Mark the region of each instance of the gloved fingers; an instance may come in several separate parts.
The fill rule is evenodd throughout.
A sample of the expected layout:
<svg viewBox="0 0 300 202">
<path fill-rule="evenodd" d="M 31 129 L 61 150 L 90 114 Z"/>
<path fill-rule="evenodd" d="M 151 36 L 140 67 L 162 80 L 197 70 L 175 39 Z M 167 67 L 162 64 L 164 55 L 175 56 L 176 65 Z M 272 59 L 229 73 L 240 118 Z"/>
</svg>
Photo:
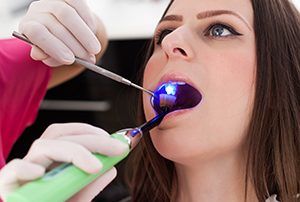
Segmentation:
<svg viewBox="0 0 300 202">
<path fill-rule="evenodd" d="M 101 48 L 100 42 L 98 40 L 96 36 L 93 32 L 82 19 L 72 7 L 67 7 L 66 4 L 63 4 L 61 10 L 54 9 L 53 12 L 54 14 L 57 18 L 67 29 L 71 31 L 71 32 L 85 48 L 89 53 L 96 54 L 100 52 Z"/>
<path fill-rule="evenodd" d="M 5 198 L 7 194 L 19 187 L 22 183 L 26 181 L 33 180 L 44 175 L 45 171 L 45 168 L 39 165 L 33 163 L 18 159 L 16 159 L 9 162 L 5 167 L 4 166 L 0 172 L 0 194 L 1 198 Z"/>
<path fill-rule="evenodd" d="M 80 16 L 75 9 L 66 2 L 59 0 L 45 0 L 41 1 L 36 1 L 31 4 L 26 15 L 23 19 L 19 25 L 19 29 L 21 33 L 25 34 L 31 41 L 44 50 L 48 54 L 56 59 L 58 59 L 54 56 L 62 54 L 60 53 L 67 51 L 63 49 L 57 54 L 52 55 L 47 52 L 48 48 L 44 43 L 44 48 L 34 39 L 40 35 L 45 39 L 49 40 L 48 46 L 51 43 L 50 49 L 57 51 L 59 47 L 52 45 L 53 40 L 50 40 L 47 35 L 43 35 L 43 32 L 40 32 L 39 27 L 29 27 L 28 25 L 36 23 L 43 15 L 53 16 L 57 21 L 56 23 L 52 23 L 46 21 L 43 25 L 45 30 L 49 27 L 54 26 L 53 24 L 59 24 L 70 32 L 72 36 L 76 38 L 78 44 L 81 44 L 84 48 L 89 54 L 96 54 L 100 51 L 101 47 L 100 43 L 95 35 L 84 20 Z M 86 6 L 85 0 L 76 0 L 77 3 L 72 4 L 76 4 L 76 8 L 83 4 L 85 5 L 81 8 L 80 12 L 87 12 L 86 16 L 90 15 L 94 15 L 90 12 L 85 10 L 84 7 Z M 89 24 L 94 24 L 88 19 L 85 21 L 89 21 Z M 32 29 L 34 28 L 39 28 L 33 31 Z M 64 37 L 63 41 L 67 40 Z"/>
<path fill-rule="evenodd" d="M 51 0 L 49 1 L 40 1 L 37 3 L 34 2 L 32 8 L 40 13 L 48 13 L 56 17 L 58 21 L 70 31 L 75 37 L 84 47 L 89 53 L 96 54 L 100 52 L 101 48 L 100 43 L 97 38 L 93 32 L 88 26 L 75 9 L 65 2 L 56 0 Z"/>
<path fill-rule="evenodd" d="M 117 171 L 115 167 L 114 167 L 108 171 L 98 178 L 93 182 L 87 186 L 79 192 L 70 198 L 67 202 L 75 202 L 90 201 L 100 192 L 116 177 Z"/>
<path fill-rule="evenodd" d="M 73 7 L 84 21 L 93 32 L 94 33 L 96 33 L 97 26 L 95 18 L 89 7 L 87 3 L 87 0 L 64 0 L 72 7 Z"/>
<path fill-rule="evenodd" d="M 89 53 L 81 44 L 70 32 L 70 31 L 65 28 L 62 24 L 58 22 L 56 18 L 52 15 L 41 13 L 38 19 L 34 19 L 41 24 L 45 25 L 51 34 L 55 37 L 61 41 L 72 51 L 74 55 L 78 57 L 86 60 L 90 62 L 95 62 L 92 60 L 90 60 L 91 56 L 95 56 L 94 55 Z"/>
<path fill-rule="evenodd" d="M 49 57 L 43 50 L 36 46 L 32 46 L 31 53 L 31 57 L 35 60 L 45 60 L 49 58 Z"/>
<path fill-rule="evenodd" d="M 61 63 L 56 60 L 52 58 L 48 58 L 41 61 L 48 66 L 53 67 L 57 67 L 62 65 L 62 63 Z M 96 63 L 96 59 L 95 55 L 91 55 L 89 56 L 85 56 L 87 57 L 83 58 L 84 60 L 94 64 Z"/>
<path fill-rule="evenodd" d="M 32 145 L 28 153 L 24 158 L 26 160 L 40 165 L 46 168 L 50 166 L 54 162 L 67 162 L 72 163 L 76 166 L 85 171 L 89 173 L 95 173 L 99 171 L 102 167 L 102 163 L 89 151 L 84 147 L 82 145 L 71 142 L 59 140 L 49 139 L 37 139 Z"/>
<path fill-rule="evenodd" d="M 20 28 L 20 32 L 21 32 L 26 35 L 29 39 L 41 49 L 48 55 L 52 57 L 56 60 L 60 62 L 62 64 L 71 64 L 74 62 L 75 58 L 73 52 L 61 41 L 51 34 L 47 28 L 43 25 L 35 21 L 28 21 L 30 22 L 23 23 L 23 28 Z"/>
<path fill-rule="evenodd" d="M 129 150 L 129 149 L 128 145 L 116 139 L 109 136 L 105 136 L 97 134 L 84 134 L 86 135 L 66 136 L 62 136 L 57 139 L 67 141 L 79 144 L 83 146 L 92 152 L 101 154 L 109 156 L 115 156 L 120 155 Z"/>
<path fill-rule="evenodd" d="M 61 64 L 63 63 L 59 62 L 53 58 L 48 58 L 44 60 L 41 61 L 48 66 L 53 67 L 57 67 L 63 65 Z"/>
<path fill-rule="evenodd" d="M 62 136 L 76 135 L 87 134 L 100 134 L 103 136 L 107 136 L 111 135 L 104 130 L 100 128 L 93 126 L 89 124 L 83 123 L 79 123 L 73 122 L 73 123 L 53 124 L 50 125 L 44 132 L 41 137 L 42 138 L 56 138 Z"/>
</svg>

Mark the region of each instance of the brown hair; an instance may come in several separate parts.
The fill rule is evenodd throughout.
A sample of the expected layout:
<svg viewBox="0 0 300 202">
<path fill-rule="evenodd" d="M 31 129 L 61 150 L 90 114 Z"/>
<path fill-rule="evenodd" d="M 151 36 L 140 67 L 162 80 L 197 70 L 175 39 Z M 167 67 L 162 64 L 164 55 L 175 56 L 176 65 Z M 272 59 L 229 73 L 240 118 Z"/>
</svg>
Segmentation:
<svg viewBox="0 0 300 202">
<path fill-rule="evenodd" d="M 254 12 L 254 25 L 256 40 L 257 66 L 256 75 L 256 92 L 252 117 L 249 124 L 248 135 L 248 140 L 249 148 L 247 158 L 247 171 L 245 175 L 245 202 L 247 199 L 247 183 L 249 179 L 254 186 L 259 201 L 264 202 L 269 195 L 273 194 L 277 194 L 281 202 L 295 202 L 300 200 L 296 196 L 300 191 L 300 69 L 300 18 L 299 13 L 295 7 L 287 0 L 251 0 Z M 162 157 L 155 149 L 151 141 L 150 136 L 146 135 L 131 156 L 133 172 L 129 184 L 131 191 L 133 201 L 154 202 L 152 201 L 167 202 L 172 201 L 177 190 L 176 171 L 172 162 Z M 154 49 L 150 45 L 149 57 L 152 53 Z M 140 106 L 141 117 L 144 117 Z"/>
</svg>

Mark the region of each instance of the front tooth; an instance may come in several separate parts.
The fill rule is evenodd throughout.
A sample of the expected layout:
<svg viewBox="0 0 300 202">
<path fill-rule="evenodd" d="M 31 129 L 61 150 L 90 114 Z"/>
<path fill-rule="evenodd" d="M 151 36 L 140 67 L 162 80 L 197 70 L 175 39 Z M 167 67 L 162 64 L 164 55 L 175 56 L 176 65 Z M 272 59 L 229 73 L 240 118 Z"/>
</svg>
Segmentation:
<svg viewBox="0 0 300 202">
<path fill-rule="evenodd" d="M 160 96 L 159 94 L 159 105 L 162 109 L 162 107 L 166 107 L 170 109 L 173 107 L 176 101 L 176 96 L 172 95 L 165 94 L 161 94 Z"/>
<path fill-rule="evenodd" d="M 170 83 L 172 83 L 172 84 L 185 85 L 186 83 L 182 81 L 175 81 Z"/>
</svg>

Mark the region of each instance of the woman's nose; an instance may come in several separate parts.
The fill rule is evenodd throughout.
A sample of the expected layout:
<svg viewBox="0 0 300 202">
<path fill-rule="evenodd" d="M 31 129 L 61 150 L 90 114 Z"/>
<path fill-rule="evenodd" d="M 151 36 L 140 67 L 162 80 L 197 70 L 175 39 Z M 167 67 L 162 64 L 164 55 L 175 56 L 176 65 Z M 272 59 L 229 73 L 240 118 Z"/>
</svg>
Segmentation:
<svg viewBox="0 0 300 202">
<path fill-rule="evenodd" d="M 194 53 L 191 38 L 192 40 L 192 35 L 188 28 L 177 28 L 177 29 L 170 33 L 162 40 L 161 44 L 162 48 L 166 54 L 169 58 L 179 58 L 183 59 L 188 60 L 192 59 L 194 57 Z"/>
</svg>

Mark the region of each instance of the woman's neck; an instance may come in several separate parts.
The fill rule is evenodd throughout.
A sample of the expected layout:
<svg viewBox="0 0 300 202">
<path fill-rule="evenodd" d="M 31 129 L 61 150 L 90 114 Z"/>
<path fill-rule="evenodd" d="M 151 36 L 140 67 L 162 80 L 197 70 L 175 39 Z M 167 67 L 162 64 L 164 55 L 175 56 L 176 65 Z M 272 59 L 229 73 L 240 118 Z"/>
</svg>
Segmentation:
<svg viewBox="0 0 300 202">
<path fill-rule="evenodd" d="M 187 201 L 192 202 L 207 202 L 205 201 L 214 202 L 239 202 L 244 201 L 245 197 L 245 161 L 237 155 L 231 154 L 230 155 L 219 157 L 212 159 L 202 159 L 196 162 L 185 164 L 175 164 L 178 180 L 178 190 L 175 202 L 183 202 Z M 247 201 L 253 202 L 258 201 L 254 191 L 252 185 L 248 182 Z"/>
</svg>

